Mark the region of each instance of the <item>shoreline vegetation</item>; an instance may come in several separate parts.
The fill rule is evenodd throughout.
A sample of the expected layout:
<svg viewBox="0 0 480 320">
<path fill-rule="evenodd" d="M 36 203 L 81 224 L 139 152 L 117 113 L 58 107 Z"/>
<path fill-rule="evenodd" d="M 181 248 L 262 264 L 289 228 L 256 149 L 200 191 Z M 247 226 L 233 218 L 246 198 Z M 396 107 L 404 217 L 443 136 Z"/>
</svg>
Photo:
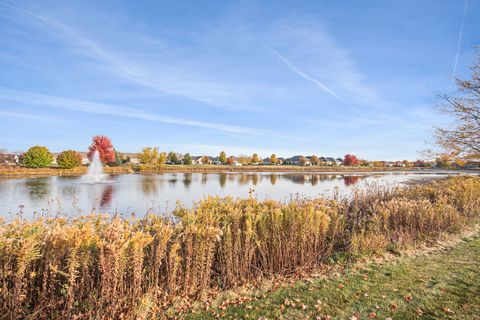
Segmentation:
<svg viewBox="0 0 480 320">
<path fill-rule="evenodd" d="M 442 237 L 437 243 L 421 246 L 412 250 L 386 252 L 380 255 L 326 265 L 315 273 L 288 278 L 267 280 L 255 287 L 243 287 L 223 292 L 211 300 L 208 309 L 199 302 L 193 303 L 190 310 L 180 317 L 184 319 L 320 319 L 477 319 L 480 312 L 480 285 L 478 278 L 480 267 L 478 260 L 480 253 L 480 237 L 479 226 L 475 225 L 464 233 Z"/>
<path fill-rule="evenodd" d="M 35 318 L 118 319 L 183 318 L 190 309 L 191 302 L 245 285 L 254 285 L 264 280 L 312 272 L 325 264 L 362 257 L 369 257 L 389 251 L 394 252 L 434 242 L 446 234 L 456 234 L 480 221 L 480 177 L 453 177 L 426 184 L 390 189 L 374 187 L 355 193 L 352 199 L 334 199 L 296 200 L 286 204 L 269 200 L 261 201 L 254 198 L 241 199 L 210 197 L 199 202 L 191 209 L 178 207 L 171 218 L 153 215 L 140 219 L 94 215 L 68 219 L 59 217 L 30 220 L 19 219 L 0 223 L 0 308 L 7 319 Z"/>
<path fill-rule="evenodd" d="M 214 165 L 167 165 L 157 166 L 135 165 L 128 165 L 130 166 L 104 167 L 105 174 L 125 174 L 138 173 L 142 174 L 161 173 L 211 173 L 234 172 L 286 172 L 331 173 L 397 172 L 429 172 L 456 171 L 477 172 L 480 170 L 470 169 L 444 169 L 411 167 L 407 168 L 397 167 L 360 167 L 356 166 L 348 167 L 310 166 L 281 165 L 275 166 L 256 165 L 242 166 Z M 67 169 L 56 167 L 37 168 L 0 166 L 0 177 L 45 176 L 69 176 L 82 175 L 87 172 L 88 167 L 84 166 Z"/>
</svg>

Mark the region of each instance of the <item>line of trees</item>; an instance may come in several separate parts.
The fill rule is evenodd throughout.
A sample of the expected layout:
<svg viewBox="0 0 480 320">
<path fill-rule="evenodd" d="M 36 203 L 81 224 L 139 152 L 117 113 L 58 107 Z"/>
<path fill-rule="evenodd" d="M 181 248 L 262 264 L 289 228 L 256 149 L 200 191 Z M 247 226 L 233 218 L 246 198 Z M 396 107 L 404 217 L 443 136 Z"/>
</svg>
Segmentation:
<svg viewBox="0 0 480 320">
<path fill-rule="evenodd" d="M 148 165 L 181 164 L 186 165 L 190 165 L 194 163 L 207 164 L 236 165 L 234 164 L 249 165 L 258 165 L 264 162 L 257 153 L 253 153 L 252 156 L 241 155 L 237 157 L 229 156 L 222 150 L 215 159 L 205 156 L 195 159 L 188 153 L 182 155 L 172 151 L 168 153 L 159 151 L 158 147 L 145 147 L 138 155 L 140 163 Z M 445 155 L 441 157 L 437 158 L 436 162 L 426 162 L 422 160 L 411 162 L 406 160 L 393 162 L 377 161 L 370 161 L 359 159 L 354 155 L 348 154 L 343 159 L 343 165 L 348 166 L 359 166 L 382 167 L 388 166 L 403 167 L 431 167 L 435 166 L 441 168 L 459 168 L 464 166 L 466 162 L 458 159 L 452 162 L 450 157 Z M 109 138 L 105 136 L 94 136 L 88 151 L 87 156 L 91 160 L 96 150 L 99 152 L 100 160 L 105 164 L 111 166 L 119 166 L 131 161 L 130 157 L 126 157 L 121 153 L 115 150 Z M 48 148 L 41 146 L 33 146 L 26 152 L 20 155 L 19 161 L 21 165 L 33 168 L 41 168 L 50 166 L 55 158 Z M 73 150 L 65 150 L 58 155 L 56 160 L 59 167 L 67 169 L 78 167 L 82 165 L 82 156 L 77 152 Z M 316 166 L 328 165 L 315 155 L 308 157 L 300 156 L 298 163 L 302 165 L 310 164 Z M 290 164 L 288 160 L 279 159 L 274 153 L 268 159 L 268 164 Z"/>
<path fill-rule="evenodd" d="M 93 137 L 87 153 L 87 157 L 92 160 L 94 153 L 98 151 L 102 163 L 112 166 L 116 166 L 128 161 L 129 159 L 124 159 L 123 155 L 115 150 L 109 138 L 101 135 Z M 19 160 L 21 165 L 32 168 L 44 168 L 53 164 L 54 156 L 47 147 L 37 145 L 28 149 L 25 153 L 21 154 Z M 65 150 L 58 155 L 56 159 L 58 165 L 62 168 L 67 169 L 71 169 L 82 165 L 82 156 L 77 152 L 73 150 Z"/>
</svg>

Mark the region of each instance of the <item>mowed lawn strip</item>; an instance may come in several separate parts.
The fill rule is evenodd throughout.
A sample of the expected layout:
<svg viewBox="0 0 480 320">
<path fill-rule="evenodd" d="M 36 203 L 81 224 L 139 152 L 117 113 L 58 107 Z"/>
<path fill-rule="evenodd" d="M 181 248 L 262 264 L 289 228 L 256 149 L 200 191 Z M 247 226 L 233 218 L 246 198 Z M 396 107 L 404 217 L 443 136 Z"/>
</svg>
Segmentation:
<svg viewBox="0 0 480 320">
<path fill-rule="evenodd" d="M 244 319 L 324 319 L 329 317 L 335 319 L 480 319 L 480 235 L 464 239 L 456 246 L 420 256 L 401 257 L 391 262 L 384 262 L 380 264 L 371 264 L 359 270 L 352 270 L 323 279 L 319 278 L 312 281 L 295 283 L 292 287 L 286 286 L 273 292 L 257 294 L 260 299 L 238 305 L 230 305 L 223 309 L 215 309 L 180 317 L 188 319 L 206 319 L 211 318 Z"/>
</svg>

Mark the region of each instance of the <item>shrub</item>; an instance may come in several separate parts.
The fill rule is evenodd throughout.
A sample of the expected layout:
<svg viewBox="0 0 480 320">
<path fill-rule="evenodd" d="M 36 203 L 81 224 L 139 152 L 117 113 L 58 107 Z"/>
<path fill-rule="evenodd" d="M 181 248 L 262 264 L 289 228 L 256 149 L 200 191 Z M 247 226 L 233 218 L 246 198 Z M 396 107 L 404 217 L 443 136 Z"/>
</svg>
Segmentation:
<svg viewBox="0 0 480 320">
<path fill-rule="evenodd" d="M 41 146 L 32 146 L 27 152 L 22 155 L 21 160 L 22 164 L 28 167 L 37 168 L 46 167 L 51 164 L 53 160 L 53 156 L 50 152 L 48 148 Z"/>
<path fill-rule="evenodd" d="M 81 166 L 82 164 L 82 156 L 77 152 L 73 150 L 68 150 L 61 152 L 57 157 L 57 161 L 58 165 L 62 168 L 69 169 Z"/>
</svg>

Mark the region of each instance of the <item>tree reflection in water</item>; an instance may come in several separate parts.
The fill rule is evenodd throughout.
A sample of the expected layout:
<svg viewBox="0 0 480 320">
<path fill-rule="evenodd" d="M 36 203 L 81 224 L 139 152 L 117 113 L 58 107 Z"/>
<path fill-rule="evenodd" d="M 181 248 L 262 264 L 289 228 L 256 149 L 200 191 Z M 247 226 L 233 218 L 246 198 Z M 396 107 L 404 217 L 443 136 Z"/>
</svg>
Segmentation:
<svg viewBox="0 0 480 320">
<path fill-rule="evenodd" d="M 251 175 L 252 179 L 252 182 L 255 187 L 258 183 L 260 179 L 260 175 L 258 174 L 253 174 Z"/>
<path fill-rule="evenodd" d="M 357 184 L 361 178 L 364 178 L 360 176 L 343 176 L 343 178 L 345 186 L 351 186 Z"/>
<path fill-rule="evenodd" d="M 270 181 L 271 185 L 275 185 L 277 181 L 278 177 L 278 175 L 276 174 L 270 174 Z"/>
<path fill-rule="evenodd" d="M 224 187 L 226 184 L 227 178 L 227 174 L 225 173 L 220 173 L 219 176 L 219 183 L 221 188 L 225 188 Z"/>
<path fill-rule="evenodd" d="M 184 184 L 184 188 L 188 190 L 190 185 L 191 185 L 192 181 L 192 173 L 184 173 L 183 184 Z"/>
<path fill-rule="evenodd" d="M 113 191 L 114 189 L 112 185 L 109 185 L 105 187 L 100 200 L 100 208 L 102 209 L 109 208 L 111 204 L 113 196 Z"/>
<path fill-rule="evenodd" d="M 177 181 L 177 178 L 175 173 L 173 174 L 172 175 L 172 176 L 168 181 L 171 186 L 174 187 Z"/>
<path fill-rule="evenodd" d="M 158 192 L 158 180 L 157 175 L 149 174 L 145 175 L 142 175 L 141 185 L 142 187 L 143 193 L 147 195 L 156 195 Z"/>
<path fill-rule="evenodd" d="M 202 184 L 206 184 L 208 180 L 208 174 L 206 173 L 202 173 L 201 178 L 201 182 Z"/>
<path fill-rule="evenodd" d="M 47 180 L 50 178 L 35 178 L 33 179 L 26 179 L 25 182 L 25 187 L 28 195 L 31 200 L 43 200 L 49 197 L 51 191 L 50 188 L 50 182 Z"/>
</svg>

